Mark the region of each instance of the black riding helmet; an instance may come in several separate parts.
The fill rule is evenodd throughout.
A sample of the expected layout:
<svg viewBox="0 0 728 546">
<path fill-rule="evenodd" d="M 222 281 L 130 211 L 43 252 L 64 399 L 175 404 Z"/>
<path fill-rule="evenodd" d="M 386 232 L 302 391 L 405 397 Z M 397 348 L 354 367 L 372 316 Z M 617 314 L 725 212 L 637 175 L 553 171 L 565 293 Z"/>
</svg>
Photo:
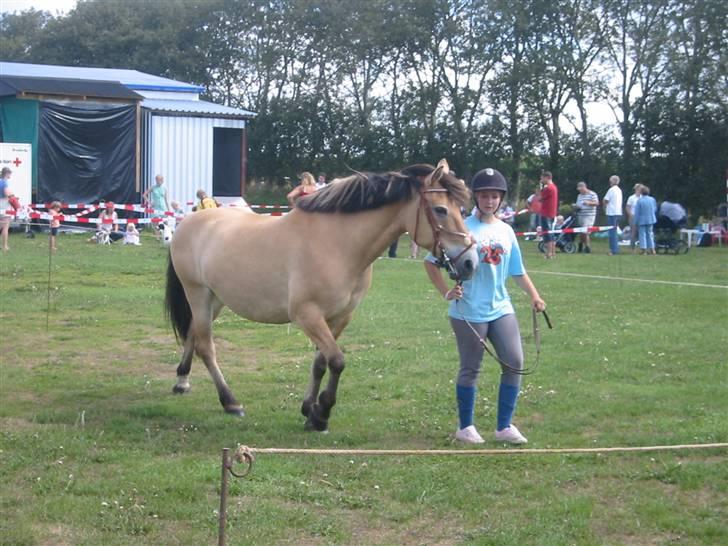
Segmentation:
<svg viewBox="0 0 728 546">
<path fill-rule="evenodd" d="M 486 168 L 475 174 L 471 181 L 471 188 L 472 192 L 487 189 L 492 189 L 507 192 L 507 182 L 500 172 L 491 168 Z"/>
<path fill-rule="evenodd" d="M 473 197 L 475 198 L 475 192 L 486 189 L 497 190 L 502 192 L 501 200 L 499 204 L 499 209 L 507 192 L 507 182 L 503 175 L 495 169 L 491 168 L 487 168 L 478 172 L 471 180 L 471 190 L 473 193 Z M 477 203 L 477 199 L 475 199 L 476 206 L 480 210 Z"/>
</svg>

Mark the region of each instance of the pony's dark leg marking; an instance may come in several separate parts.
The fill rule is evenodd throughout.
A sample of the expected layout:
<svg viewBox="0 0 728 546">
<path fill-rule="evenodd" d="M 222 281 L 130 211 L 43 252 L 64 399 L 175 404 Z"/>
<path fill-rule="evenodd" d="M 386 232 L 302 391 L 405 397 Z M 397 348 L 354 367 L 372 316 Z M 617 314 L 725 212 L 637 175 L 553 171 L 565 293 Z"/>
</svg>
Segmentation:
<svg viewBox="0 0 728 546">
<path fill-rule="evenodd" d="M 311 409 L 314 404 L 319 393 L 321 381 L 326 371 L 326 359 L 320 351 L 317 351 L 312 365 L 310 381 L 302 404 L 301 411 L 305 417 L 309 417 Z"/>
<path fill-rule="evenodd" d="M 340 376 L 345 367 L 343 353 L 339 352 L 328 360 L 329 378 L 326 388 L 321 392 L 318 398 L 318 402 L 311 407 L 305 426 L 306 430 L 326 431 L 328 428 L 328 421 L 330 416 L 331 410 L 336 403 L 336 395 Z"/>
<path fill-rule="evenodd" d="M 177 369 L 177 382 L 173 389 L 173 393 L 178 394 L 183 394 L 189 392 L 190 389 L 189 378 L 192 360 L 194 353 L 194 338 L 192 335 L 188 335 L 187 339 L 185 340 L 182 359 Z"/>
<path fill-rule="evenodd" d="M 327 431 L 331 410 L 336 402 L 336 395 L 340 376 L 345 366 L 343 354 L 337 345 L 336 340 L 350 320 L 350 315 L 330 326 L 320 317 L 307 321 L 298 321 L 305 332 L 319 349 L 312 367 L 311 380 L 302 407 L 302 412 L 307 418 L 305 425 L 306 430 Z M 329 377 L 326 388 L 318 396 L 318 401 L 315 400 L 327 367 L 329 371 Z"/>
</svg>

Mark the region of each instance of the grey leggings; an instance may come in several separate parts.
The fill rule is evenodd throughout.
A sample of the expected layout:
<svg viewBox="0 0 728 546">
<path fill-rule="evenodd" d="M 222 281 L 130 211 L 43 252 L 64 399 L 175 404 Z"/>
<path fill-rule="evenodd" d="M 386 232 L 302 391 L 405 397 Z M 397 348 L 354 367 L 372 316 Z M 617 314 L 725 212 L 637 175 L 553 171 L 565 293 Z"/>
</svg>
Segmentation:
<svg viewBox="0 0 728 546">
<path fill-rule="evenodd" d="M 512 367 L 518 369 L 523 369 L 523 352 L 518 322 L 515 314 L 506 314 L 493 321 L 484 323 L 470 323 L 482 338 L 490 341 L 498 357 Z M 471 387 L 476 385 L 484 354 L 484 350 L 478 339 L 464 320 L 450 318 L 451 326 L 455 335 L 460 359 L 460 367 L 456 384 L 467 387 Z M 521 376 L 502 366 L 501 383 L 520 387 Z"/>
</svg>

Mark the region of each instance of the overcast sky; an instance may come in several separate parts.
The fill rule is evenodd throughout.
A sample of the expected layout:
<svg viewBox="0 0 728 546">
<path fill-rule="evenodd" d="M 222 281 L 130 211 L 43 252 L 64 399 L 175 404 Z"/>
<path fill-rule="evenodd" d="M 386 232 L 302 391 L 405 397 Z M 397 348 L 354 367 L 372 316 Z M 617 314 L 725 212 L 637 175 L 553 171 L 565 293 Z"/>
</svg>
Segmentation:
<svg viewBox="0 0 728 546">
<path fill-rule="evenodd" d="M 75 7 L 77 0 L 0 0 L 0 12 L 8 12 L 23 11 L 32 8 L 39 10 L 49 11 L 54 14 L 58 12 L 64 13 Z"/>
</svg>

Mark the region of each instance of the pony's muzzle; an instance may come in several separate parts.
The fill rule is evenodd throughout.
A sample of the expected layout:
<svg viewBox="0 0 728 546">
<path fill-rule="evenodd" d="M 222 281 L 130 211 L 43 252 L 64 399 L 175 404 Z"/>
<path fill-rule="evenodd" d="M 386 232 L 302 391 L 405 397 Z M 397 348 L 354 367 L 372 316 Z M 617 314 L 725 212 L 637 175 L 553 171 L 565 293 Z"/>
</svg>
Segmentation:
<svg viewBox="0 0 728 546">
<path fill-rule="evenodd" d="M 454 270 L 450 272 L 453 280 L 465 281 L 472 278 L 478 266 L 478 255 L 475 246 L 473 245 L 466 250 L 460 249 L 459 254 L 454 254 L 458 256 L 452 265 Z"/>
</svg>

